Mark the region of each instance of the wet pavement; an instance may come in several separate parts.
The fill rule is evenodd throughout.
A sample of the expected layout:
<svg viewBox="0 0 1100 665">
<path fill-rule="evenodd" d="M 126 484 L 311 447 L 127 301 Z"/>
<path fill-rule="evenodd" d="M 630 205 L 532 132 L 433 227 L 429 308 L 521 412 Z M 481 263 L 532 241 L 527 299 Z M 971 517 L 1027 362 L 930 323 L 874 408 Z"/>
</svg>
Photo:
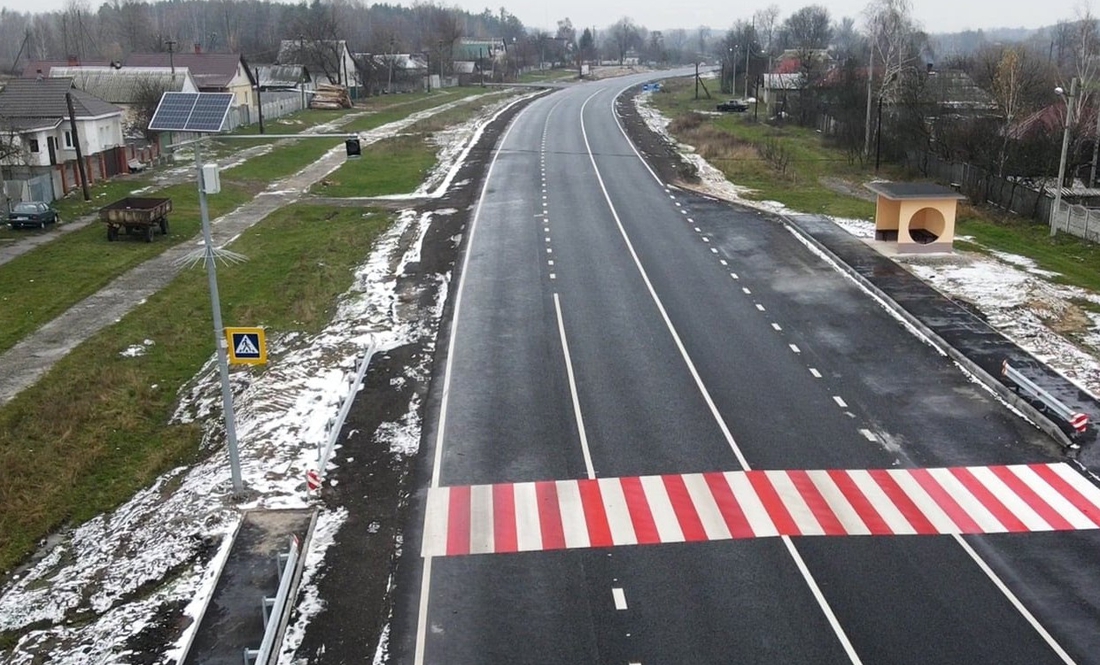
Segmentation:
<svg viewBox="0 0 1100 665">
<path fill-rule="evenodd" d="M 1094 442 L 1096 424 L 1100 414 L 1100 402 L 1007 338 L 969 310 L 934 289 L 896 263 L 823 216 L 792 214 L 783 216 L 794 229 L 836 261 L 840 267 L 884 299 L 884 303 L 913 325 L 1006 401 L 1036 421 L 1035 413 L 1028 413 L 1028 405 L 1017 399 L 1001 379 L 1002 363 L 1006 360 L 1016 369 L 1072 409 L 1090 415 L 1090 431 L 1081 439 L 1082 449 L 1071 454 L 1093 472 L 1100 472 L 1100 455 Z M 1045 423 L 1036 423 L 1058 439 L 1060 434 Z"/>
</svg>

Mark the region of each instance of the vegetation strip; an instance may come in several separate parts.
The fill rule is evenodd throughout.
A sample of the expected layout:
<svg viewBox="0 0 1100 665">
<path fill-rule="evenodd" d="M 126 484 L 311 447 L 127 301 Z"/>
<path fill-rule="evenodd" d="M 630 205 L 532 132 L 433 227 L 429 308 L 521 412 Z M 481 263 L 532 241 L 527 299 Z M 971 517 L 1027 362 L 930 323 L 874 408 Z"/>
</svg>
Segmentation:
<svg viewBox="0 0 1100 665">
<path fill-rule="evenodd" d="M 31 551 L 39 539 L 65 523 L 80 523 L 123 502 L 169 468 L 192 462 L 201 452 L 198 424 L 167 424 L 176 405 L 179 390 L 195 376 L 214 351 L 211 317 L 205 272 L 190 269 L 118 323 L 84 342 L 33 386 L 23 391 L 0 411 L 0 514 L 0 570 L 8 570 Z M 231 248 L 250 257 L 245 263 L 219 268 L 223 311 L 226 325 L 264 325 L 274 335 L 293 331 L 316 332 L 330 319 L 335 299 L 352 285 L 353 269 L 362 262 L 391 220 L 384 212 L 340 209 L 300 204 L 276 212 L 244 234 Z M 123 355 L 127 349 L 140 349 L 139 355 Z"/>
</svg>

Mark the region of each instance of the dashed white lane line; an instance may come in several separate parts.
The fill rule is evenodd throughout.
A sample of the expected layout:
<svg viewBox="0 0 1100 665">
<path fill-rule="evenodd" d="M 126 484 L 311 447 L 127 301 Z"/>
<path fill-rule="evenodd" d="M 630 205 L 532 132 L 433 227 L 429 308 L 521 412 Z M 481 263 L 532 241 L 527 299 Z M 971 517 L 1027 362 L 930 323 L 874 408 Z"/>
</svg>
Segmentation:
<svg viewBox="0 0 1100 665">
<path fill-rule="evenodd" d="M 549 266 L 553 266 L 554 265 L 554 261 L 552 260 L 548 260 L 548 264 Z"/>
<path fill-rule="evenodd" d="M 727 266 L 728 264 L 726 260 L 722 259 L 720 259 L 719 262 L 722 266 Z"/>
<path fill-rule="evenodd" d="M 821 378 L 822 376 L 820 372 L 815 368 L 811 367 L 812 368 L 809 368 L 810 373 L 816 378 Z"/>
<path fill-rule="evenodd" d="M 743 293 L 747 295 L 751 295 L 751 291 L 750 289 L 746 287 L 742 287 L 742 289 Z"/>
<path fill-rule="evenodd" d="M 551 239 L 548 235 L 545 239 L 545 242 L 549 243 L 550 241 L 551 243 Z"/>
<path fill-rule="evenodd" d="M 732 279 L 737 280 L 739 279 L 739 276 L 735 273 L 731 272 L 730 275 Z"/>
<path fill-rule="evenodd" d="M 770 325 L 772 325 L 773 329 L 777 331 L 781 331 L 782 329 L 780 325 L 781 324 L 775 323 L 774 322 Z"/>
<path fill-rule="evenodd" d="M 713 248 L 713 246 L 710 251 L 713 253 L 717 253 L 718 252 L 717 248 Z"/>
<path fill-rule="evenodd" d="M 789 344 L 789 349 L 790 347 L 791 351 L 797 354 L 801 353 L 801 352 L 800 348 L 796 345 L 792 343 L 793 344 Z"/>
<path fill-rule="evenodd" d="M 701 228 L 697 227 L 694 227 L 694 231 L 698 232 L 696 233 L 701 233 Z"/>
<path fill-rule="evenodd" d="M 874 433 L 867 429 L 859 429 L 859 432 L 867 439 L 872 442 L 877 441 L 877 437 Z"/>
<path fill-rule="evenodd" d="M 546 248 L 547 254 L 552 253 L 552 248 L 548 248 L 550 247 Z"/>
<path fill-rule="evenodd" d="M 616 610 L 622 611 L 627 609 L 627 605 L 624 592 L 622 588 L 613 588 L 612 591 L 613 598 Z"/>
<path fill-rule="evenodd" d="M 554 273 L 549 273 L 549 277 L 551 280 L 555 280 L 556 278 L 556 274 Z"/>
<path fill-rule="evenodd" d="M 760 311 L 766 311 L 764 306 L 762 304 L 758 303 L 754 306 Z"/>
<path fill-rule="evenodd" d="M 848 407 L 847 403 L 839 396 L 833 395 L 833 399 L 839 407 L 844 408 Z"/>
<path fill-rule="evenodd" d="M 710 241 L 710 239 L 704 236 L 705 237 L 702 237 L 703 242 L 709 243 Z"/>
</svg>

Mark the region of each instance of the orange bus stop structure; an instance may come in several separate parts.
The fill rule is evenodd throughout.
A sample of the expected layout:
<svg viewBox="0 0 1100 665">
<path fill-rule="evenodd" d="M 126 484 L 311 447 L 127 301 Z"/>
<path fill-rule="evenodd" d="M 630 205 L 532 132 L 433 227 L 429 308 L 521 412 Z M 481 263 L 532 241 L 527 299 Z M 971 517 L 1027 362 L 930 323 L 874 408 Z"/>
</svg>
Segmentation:
<svg viewBox="0 0 1100 665">
<path fill-rule="evenodd" d="M 933 252 L 950 252 L 952 248 L 958 201 L 966 198 L 949 188 L 931 183 L 909 183 L 873 182 L 865 186 L 877 194 L 877 201 L 875 221 L 875 240 L 896 241 L 898 253 Z"/>
</svg>

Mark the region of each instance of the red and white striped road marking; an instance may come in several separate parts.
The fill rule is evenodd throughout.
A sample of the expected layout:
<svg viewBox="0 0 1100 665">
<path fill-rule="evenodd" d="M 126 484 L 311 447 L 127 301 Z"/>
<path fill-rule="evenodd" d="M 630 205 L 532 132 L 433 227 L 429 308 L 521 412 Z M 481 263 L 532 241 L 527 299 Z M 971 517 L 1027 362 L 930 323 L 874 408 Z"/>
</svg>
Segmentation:
<svg viewBox="0 0 1100 665">
<path fill-rule="evenodd" d="M 1100 528 L 1100 490 L 1064 463 L 1049 464 L 921 469 L 747 471 L 551 481 L 431 488 L 428 497 L 422 556 L 446 556 L 732 539 L 775 536 L 961 534 L 1090 529 Z"/>
</svg>

